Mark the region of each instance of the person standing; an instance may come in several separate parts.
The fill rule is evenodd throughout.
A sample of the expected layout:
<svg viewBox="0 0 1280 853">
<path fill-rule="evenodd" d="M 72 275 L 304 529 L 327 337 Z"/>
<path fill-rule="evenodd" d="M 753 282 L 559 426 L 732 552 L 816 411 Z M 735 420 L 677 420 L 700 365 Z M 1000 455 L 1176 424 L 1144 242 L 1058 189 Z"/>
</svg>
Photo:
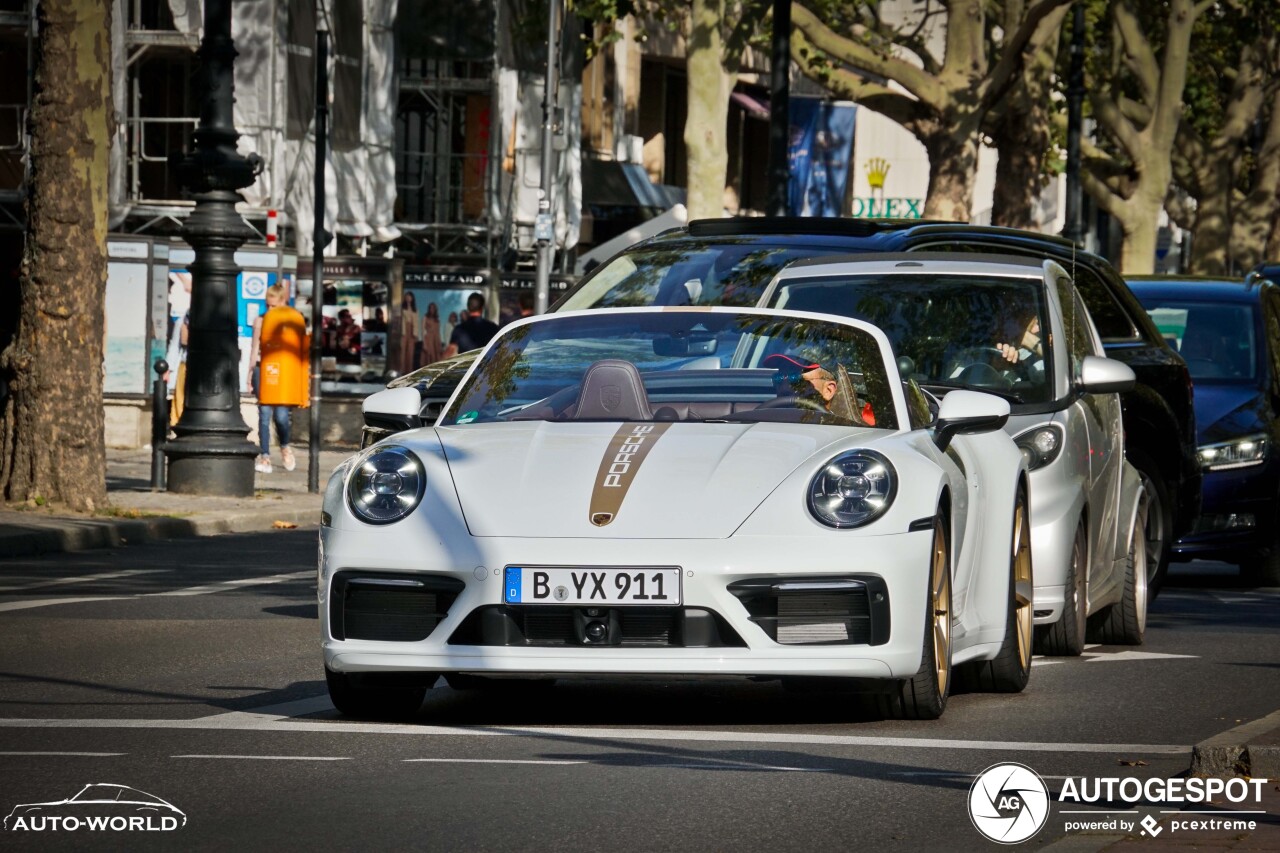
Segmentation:
<svg viewBox="0 0 1280 853">
<path fill-rule="evenodd" d="M 285 471 L 293 471 L 296 466 L 296 457 L 290 445 L 291 413 L 294 407 L 308 405 L 308 378 L 310 340 L 303 315 L 287 304 L 288 290 L 284 284 L 277 283 L 268 288 L 266 298 L 267 312 L 255 319 L 250 362 L 250 381 L 259 402 L 259 440 L 261 454 L 255 464 L 255 470 L 260 473 L 271 473 L 270 444 L 270 425 L 274 421 Z"/>
<path fill-rule="evenodd" d="M 444 344 L 441 335 L 438 305 L 431 301 L 428 305 L 422 321 L 422 364 L 430 364 L 440 360 Z"/>
<path fill-rule="evenodd" d="M 399 349 L 399 366 L 402 373 L 410 372 L 418 366 L 416 359 L 417 345 L 417 334 L 419 323 L 415 294 L 407 290 L 403 293 L 401 315 L 401 329 Z"/>
<path fill-rule="evenodd" d="M 487 345 L 498 331 L 498 325 L 484 317 L 485 298 L 480 292 L 474 292 L 469 295 L 467 302 L 467 315 L 453 331 L 449 345 L 444 354 L 445 357 L 481 348 Z"/>
</svg>

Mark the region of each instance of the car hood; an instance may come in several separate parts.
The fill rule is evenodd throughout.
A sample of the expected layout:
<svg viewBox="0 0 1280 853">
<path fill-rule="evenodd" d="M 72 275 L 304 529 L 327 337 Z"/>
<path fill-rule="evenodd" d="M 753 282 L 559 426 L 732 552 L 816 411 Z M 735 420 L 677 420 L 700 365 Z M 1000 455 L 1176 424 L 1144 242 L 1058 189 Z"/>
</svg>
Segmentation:
<svg viewBox="0 0 1280 853">
<path fill-rule="evenodd" d="M 528 422 L 437 428 L 468 527 L 473 536 L 623 538 L 728 538 L 788 474 L 829 444 L 863 434 L 868 444 L 889 432 L 882 430 L 768 423 L 564 423 Z"/>
<path fill-rule="evenodd" d="M 1229 440 L 1254 433 L 1267 431 L 1267 424 L 1270 418 L 1266 397 L 1259 388 L 1249 385 L 1197 384 L 1194 399 L 1199 445 L 1207 444 Z"/>
</svg>

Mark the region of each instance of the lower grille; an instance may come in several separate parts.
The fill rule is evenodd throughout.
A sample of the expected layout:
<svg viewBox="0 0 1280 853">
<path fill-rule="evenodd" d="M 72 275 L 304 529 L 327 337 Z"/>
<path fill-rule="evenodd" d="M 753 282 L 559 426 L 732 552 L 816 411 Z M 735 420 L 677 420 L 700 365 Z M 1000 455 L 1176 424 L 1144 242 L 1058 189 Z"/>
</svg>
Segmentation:
<svg viewBox="0 0 1280 853">
<path fill-rule="evenodd" d="M 879 576 L 855 576 L 778 579 L 751 579 L 733 583 L 728 588 L 742 603 L 751 618 L 769 638 L 780 644 L 799 645 L 843 644 L 850 645 L 880 645 L 889 639 L 889 612 L 887 586 Z"/>
<path fill-rule="evenodd" d="M 719 615 L 701 608 L 651 608 L 631 607 L 606 609 L 542 606 L 528 607 L 489 606 L 478 608 L 468 616 L 450 638 L 449 644 L 489 646 L 708 647 L 745 646 L 744 642 Z M 598 639 L 590 639 L 587 629 L 593 622 L 603 626 L 603 635 Z"/>
<path fill-rule="evenodd" d="M 331 589 L 330 610 L 331 633 L 337 640 L 369 640 L 395 642 L 416 642 L 426 639 L 447 615 L 449 608 L 463 588 L 462 581 L 440 576 L 378 574 L 342 572 L 335 576 Z"/>
</svg>

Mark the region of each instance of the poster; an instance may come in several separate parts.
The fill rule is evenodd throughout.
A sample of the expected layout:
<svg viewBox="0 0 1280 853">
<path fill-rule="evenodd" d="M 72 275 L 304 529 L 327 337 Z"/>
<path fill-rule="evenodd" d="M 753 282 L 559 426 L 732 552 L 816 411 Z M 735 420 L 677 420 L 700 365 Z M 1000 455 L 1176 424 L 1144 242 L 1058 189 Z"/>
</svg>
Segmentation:
<svg viewBox="0 0 1280 853">
<path fill-rule="evenodd" d="M 147 322 L 149 300 L 150 266 L 148 261 L 126 261 L 110 260 L 108 264 L 105 321 L 105 364 L 104 393 L 145 394 L 149 387 L 148 358 L 150 351 Z"/>
<path fill-rule="evenodd" d="M 794 97 L 790 102 L 790 173 L 788 213 L 794 216 L 838 217 L 845 214 L 845 197 L 848 184 L 854 134 L 856 107 L 850 103 L 832 102 L 817 98 Z"/>
</svg>

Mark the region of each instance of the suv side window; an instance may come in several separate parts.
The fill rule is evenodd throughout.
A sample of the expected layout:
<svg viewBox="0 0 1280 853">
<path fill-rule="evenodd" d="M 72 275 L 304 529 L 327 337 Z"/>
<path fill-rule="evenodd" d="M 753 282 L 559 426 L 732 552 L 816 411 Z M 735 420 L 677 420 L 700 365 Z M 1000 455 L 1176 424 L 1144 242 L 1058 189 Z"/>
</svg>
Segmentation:
<svg viewBox="0 0 1280 853">
<path fill-rule="evenodd" d="M 1122 306 L 1118 303 L 1107 284 L 1093 270 L 1080 266 L 1075 272 L 1076 286 L 1081 293 L 1100 336 L 1103 340 L 1120 341 L 1132 341 L 1138 337 L 1135 325 Z"/>
</svg>

